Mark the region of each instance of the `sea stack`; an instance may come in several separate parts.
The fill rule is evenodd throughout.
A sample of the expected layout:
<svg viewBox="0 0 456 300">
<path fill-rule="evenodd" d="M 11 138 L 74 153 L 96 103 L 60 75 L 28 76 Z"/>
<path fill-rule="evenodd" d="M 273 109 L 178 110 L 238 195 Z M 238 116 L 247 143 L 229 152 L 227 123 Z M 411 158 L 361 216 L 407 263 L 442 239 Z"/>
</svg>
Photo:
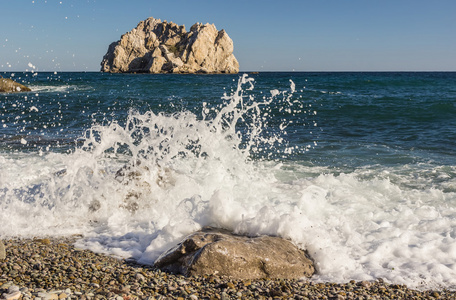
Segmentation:
<svg viewBox="0 0 456 300">
<path fill-rule="evenodd" d="M 224 30 L 218 31 L 214 24 L 206 24 L 196 23 L 187 32 L 184 25 L 178 25 L 172 22 L 162 21 L 151 17 L 139 23 L 137 27 L 121 36 L 120 40 L 111 44 L 101 63 L 101 71 L 113 73 L 237 73 L 239 69 L 239 64 L 233 53 L 233 41 Z"/>
</svg>

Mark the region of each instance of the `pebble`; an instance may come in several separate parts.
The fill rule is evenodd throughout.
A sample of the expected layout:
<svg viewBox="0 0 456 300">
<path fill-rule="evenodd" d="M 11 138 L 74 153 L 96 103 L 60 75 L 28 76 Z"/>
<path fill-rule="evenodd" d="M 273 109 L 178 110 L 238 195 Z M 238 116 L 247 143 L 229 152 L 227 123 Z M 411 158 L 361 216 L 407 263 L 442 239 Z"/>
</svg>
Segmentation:
<svg viewBox="0 0 456 300">
<path fill-rule="evenodd" d="M 19 291 L 16 291 L 12 292 L 8 292 L 2 295 L 2 299 L 12 300 L 17 299 L 19 299 L 22 295 L 23 294 Z"/>
<path fill-rule="evenodd" d="M 4 260 L 6 257 L 6 253 L 4 245 L 2 241 L 0 239 L 0 260 Z"/>
<path fill-rule="evenodd" d="M 258 280 L 238 280 L 212 275 L 189 277 L 169 274 L 149 266 L 140 265 L 130 260 L 123 260 L 75 248 L 74 243 L 77 237 L 70 238 L 16 239 L 5 241 L 7 255 L 6 259 L 0 262 L 0 299 L 113 299 L 117 300 L 132 299 L 218 299 L 330 299 L 334 300 L 367 299 L 456 299 L 456 292 L 447 290 L 425 290 L 421 291 L 410 289 L 406 285 L 388 284 L 382 280 L 357 282 L 353 281 L 344 284 L 326 283 L 316 283 L 311 281 L 262 279 Z"/>
</svg>

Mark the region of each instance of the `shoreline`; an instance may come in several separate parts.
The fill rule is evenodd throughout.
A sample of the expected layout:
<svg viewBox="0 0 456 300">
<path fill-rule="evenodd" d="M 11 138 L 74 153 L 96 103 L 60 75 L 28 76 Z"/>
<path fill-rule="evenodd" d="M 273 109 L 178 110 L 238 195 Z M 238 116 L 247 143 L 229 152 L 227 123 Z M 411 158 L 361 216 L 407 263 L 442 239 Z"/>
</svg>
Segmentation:
<svg viewBox="0 0 456 300">
<path fill-rule="evenodd" d="M 75 248 L 74 243 L 79 237 L 52 238 L 18 239 L 3 240 L 6 251 L 6 260 L 0 260 L 0 297 L 9 294 L 19 295 L 20 299 L 92 299 L 263 299 L 456 299 L 456 291 L 442 290 L 414 290 L 404 285 L 388 284 L 380 280 L 372 282 L 363 281 L 359 282 L 352 281 L 343 284 L 329 283 L 317 283 L 308 281 L 275 279 L 239 280 L 211 275 L 206 276 L 188 277 L 166 273 L 149 266 L 138 264 L 131 260 L 119 259 L 90 251 Z"/>
</svg>

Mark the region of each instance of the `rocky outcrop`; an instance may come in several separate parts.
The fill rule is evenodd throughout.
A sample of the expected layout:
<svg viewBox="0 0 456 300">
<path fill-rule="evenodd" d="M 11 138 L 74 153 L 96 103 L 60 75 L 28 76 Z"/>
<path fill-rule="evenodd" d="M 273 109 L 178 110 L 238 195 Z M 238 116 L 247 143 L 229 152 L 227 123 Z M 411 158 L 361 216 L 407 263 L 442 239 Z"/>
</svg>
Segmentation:
<svg viewBox="0 0 456 300">
<path fill-rule="evenodd" d="M 311 259 L 305 251 L 299 249 L 289 241 L 278 237 L 266 236 L 250 237 L 235 235 L 225 231 L 210 228 L 190 235 L 175 247 L 162 254 L 155 262 L 154 266 L 163 270 L 188 276 L 211 274 L 222 276 L 230 276 L 237 279 L 278 278 L 295 279 L 312 276 L 315 272 L 315 268 Z"/>
<path fill-rule="evenodd" d="M 5 93 L 24 92 L 31 91 L 31 89 L 21 84 L 16 82 L 13 80 L 5 78 L 0 78 L 0 92 Z"/>
<path fill-rule="evenodd" d="M 137 27 L 122 36 L 120 40 L 111 44 L 101 63 L 101 72 L 122 73 L 134 72 L 143 73 L 237 73 L 239 69 L 239 64 L 233 54 L 233 42 L 224 30 L 217 31 L 215 25 L 195 23 L 187 33 L 184 25 L 180 26 L 172 22 L 162 21 L 151 17 L 139 23 Z"/>
</svg>

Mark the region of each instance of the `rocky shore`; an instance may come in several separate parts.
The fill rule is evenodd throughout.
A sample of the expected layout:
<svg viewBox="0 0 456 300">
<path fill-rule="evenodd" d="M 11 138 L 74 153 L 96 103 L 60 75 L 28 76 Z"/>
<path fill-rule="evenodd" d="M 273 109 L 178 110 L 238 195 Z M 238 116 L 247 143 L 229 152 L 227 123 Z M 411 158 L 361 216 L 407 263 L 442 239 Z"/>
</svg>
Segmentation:
<svg viewBox="0 0 456 300">
<path fill-rule="evenodd" d="M 351 282 L 344 284 L 324 283 L 296 280 L 275 280 L 266 278 L 257 280 L 235 280 L 227 277 L 209 276 L 197 276 L 187 277 L 166 273 L 148 266 L 139 265 L 132 261 L 115 258 L 75 248 L 73 245 L 78 236 L 68 238 L 52 239 L 16 239 L 3 241 L 6 251 L 6 259 L 0 261 L 0 294 L 3 299 L 147 299 L 456 299 L 456 292 L 447 290 L 431 291 L 419 291 L 410 289 L 403 285 L 388 284 L 380 280 L 373 282 Z"/>
</svg>

